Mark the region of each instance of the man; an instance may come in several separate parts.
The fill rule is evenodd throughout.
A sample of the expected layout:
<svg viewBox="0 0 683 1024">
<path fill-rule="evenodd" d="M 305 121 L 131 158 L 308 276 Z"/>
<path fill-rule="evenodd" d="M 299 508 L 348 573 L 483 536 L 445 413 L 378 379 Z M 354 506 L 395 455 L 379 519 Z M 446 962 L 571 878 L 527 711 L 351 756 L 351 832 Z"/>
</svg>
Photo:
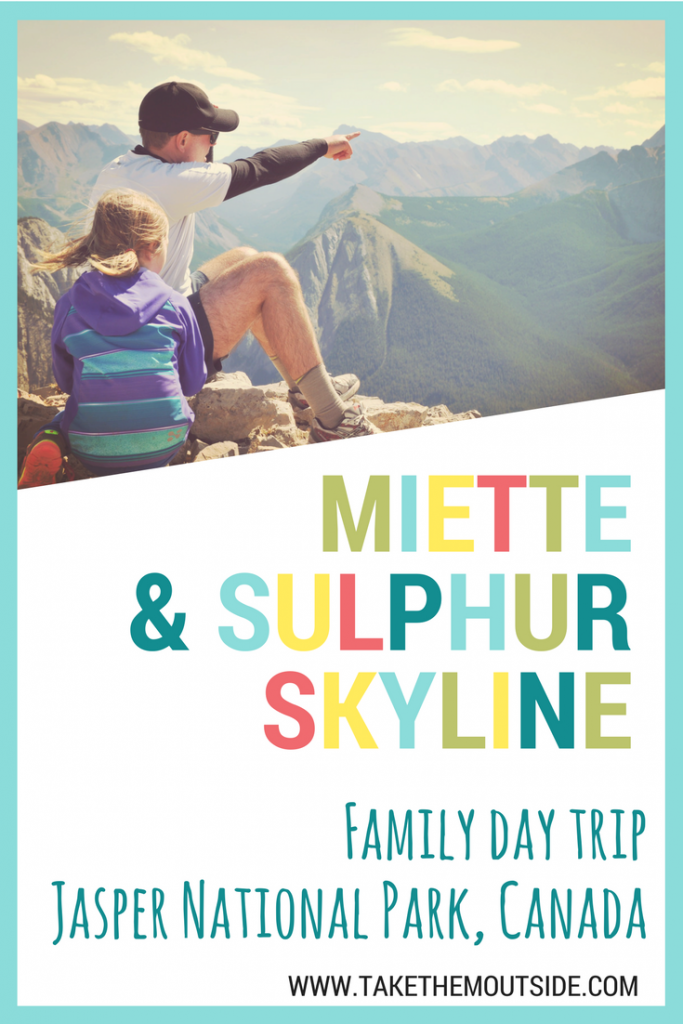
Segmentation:
<svg viewBox="0 0 683 1024">
<path fill-rule="evenodd" d="M 212 148 L 221 132 L 234 131 L 240 120 L 234 111 L 214 107 L 202 89 L 189 83 L 167 82 L 151 90 L 142 101 L 138 118 L 143 145 L 112 161 L 99 175 L 91 197 L 92 206 L 104 192 L 114 188 L 128 188 L 151 195 L 166 212 L 170 222 L 169 251 L 161 276 L 175 289 L 189 296 L 204 340 L 208 373 L 220 369 L 220 364 L 249 328 L 290 387 L 289 398 L 296 410 L 310 406 L 315 416 L 311 430 L 313 440 L 322 441 L 379 433 L 358 407 L 347 402 L 358 390 L 359 380 L 351 374 L 331 380 L 324 366 L 316 338 L 304 301 L 297 275 L 281 255 L 241 247 L 218 256 L 191 275 L 189 269 L 193 251 L 195 213 L 253 189 L 285 179 L 322 157 L 343 160 L 352 157 L 351 141 L 359 132 L 270 149 L 228 164 L 212 162 Z"/>
</svg>

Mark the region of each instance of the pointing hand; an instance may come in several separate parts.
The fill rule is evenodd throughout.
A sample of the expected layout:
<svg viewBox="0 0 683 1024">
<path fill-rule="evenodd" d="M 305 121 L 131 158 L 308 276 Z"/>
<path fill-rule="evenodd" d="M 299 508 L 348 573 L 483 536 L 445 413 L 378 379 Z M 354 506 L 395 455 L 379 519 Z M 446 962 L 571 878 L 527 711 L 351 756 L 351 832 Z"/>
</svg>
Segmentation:
<svg viewBox="0 0 683 1024">
<path fill-rule="evenodd" d="M 328 145 L 328 150 L 325 156 L 336 160 L 346 160 L 350 158 L 353 151 L 349 141 L 358 137 L 361 132 L 354 132 L 349 134 L 332 136 L 325 139 Z"/>
</svg>

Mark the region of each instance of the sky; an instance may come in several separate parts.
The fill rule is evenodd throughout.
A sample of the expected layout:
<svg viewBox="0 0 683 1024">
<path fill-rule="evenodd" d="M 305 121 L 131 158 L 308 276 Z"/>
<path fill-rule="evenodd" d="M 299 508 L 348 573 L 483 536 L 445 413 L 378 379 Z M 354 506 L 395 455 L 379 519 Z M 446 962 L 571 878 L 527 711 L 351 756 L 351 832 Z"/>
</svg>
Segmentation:
<svg viewBox="0 0 683 1024">
<path fill-rule="evenodd" d="M 126 133 L 137 134 L 137 109 L 144 92 L 166 80 L 192 81 L 205 89 L 214 104 L 238 111 L 241 125 L 234 134 L 222 136 L 215 150 L 219 160 L 241 145 L 263 147 L 285 138 L 298 140 L 329 135 L 342 124 L 383 133 L 400 142 L 464 137 L 483 145 L 505 135 L 550 135 L 575 145 L 629 147 L 650 137 L 664 122 L 664 23 L 655 21 L 257 21 L 120 21 L 20 21 L 18 61 L 18 117 L 36 126 L 52 121 L 94 124 L 113 123 Z"/>
</svg>

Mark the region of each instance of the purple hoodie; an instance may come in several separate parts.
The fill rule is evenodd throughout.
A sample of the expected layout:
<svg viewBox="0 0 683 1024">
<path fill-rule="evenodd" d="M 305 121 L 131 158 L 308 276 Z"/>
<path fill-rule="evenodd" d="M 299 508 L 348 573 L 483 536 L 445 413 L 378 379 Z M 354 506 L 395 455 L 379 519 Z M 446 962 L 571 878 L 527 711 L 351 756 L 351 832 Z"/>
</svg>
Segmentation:
<svg viewBox="0 0 683 1024">
<path fill-rule="evenodd" d="M 185 440 L 194 416 L 184 396 L 196 395 L 206 380 L 203 342 L 190 303 L 153 272 L 143 269 L 129 278 L 113 278 L 94 271 L 86 272 L 57 303 L 52 334 L 53 369 L 58 385 L 70 395 L 60 427 L 77 457 L 91 470 L 101 475 L 166 465 Z"/>
</svg>

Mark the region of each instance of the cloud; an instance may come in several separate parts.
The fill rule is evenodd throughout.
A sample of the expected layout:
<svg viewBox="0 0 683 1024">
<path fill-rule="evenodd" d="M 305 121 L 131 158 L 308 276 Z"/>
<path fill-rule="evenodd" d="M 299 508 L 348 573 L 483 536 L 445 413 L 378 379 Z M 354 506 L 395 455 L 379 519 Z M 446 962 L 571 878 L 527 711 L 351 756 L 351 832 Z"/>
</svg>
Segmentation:
<svg viewBox="0 0 683 1024">
<path fill-rule="evenodd" d="M 604 108 L 604 111 L 608 113 L 623 113 L 621 114 L 630 113 L 637 113 L 637 108 L 626 105 L 620 102 L 616 102 Z"/>
<path fill-rule="evenodd" d="M 288 127 L 303 128 L 303 123 L 301 119 L 292 115 L 266 115 L 254 117 L 247 115 L 240 119 L 240 126 L 244 128 L 247 127 L 272 127 L 283 128 Z"/>
<path fill-rule="evenodd" d="M 665 90 L 665 78 L 648 78 L 622 83 L 619 87 L 620 90 L 633 98 L 651 98 L 655 99 L 664 98 Z"/>
<path fill-rule="evenodd" d="M 407 92 L 407 86 L 402 85 L 399 83 L 394 81 L 386 82 L 379 86 L 379 89 L 383 91 L 394 92 Z"/>
<path fill-rule="evenodd" d="M 155 63 L 173 63 L 181 69 L 199 69 L 220 77 L 246 81 L 261 81 L 260 77 L 250 72 L 228 67 L 224 58 L 210 53 L 189 48 L 186 44 L 190 42 L 190 37 L 181 33 L 173 37 L 159 35 L 151 31 L 130 33 L 122 32 L 112 34 L 109 39 L 114 42 L 121 42 L 133 49 L 149 54 Z"/>
<path fill-rule="evenodd" d="M 259 88 L 222 84 L 211 88 L 211 97 L 229 103 L 237 98 L 246 98 L 291 105 L 299 109 L 314 110 L 318 107 L 300 105 L 295 97 L 272 92 Z"/>
<path fill-rule="evenodd" d="M 523 103 L 522 105 L 525 109 L 542 113 L 553 114 L 558 114 L 562 113 L 561 110 L 551 105 L 543 103 L 533 104 L 527 104 Z"/>
<path fill-rule="evenodd" d="M 571 112 L 575 117 L 583 119 L 598 119 L 601 115 L 597 112 L 590 112 L 582 111 L 578 108 L 572 105 Z"/>
<path fill-rule="evenodd" d="M 140 83 L 125 82 L 115 86 L 104 85 L 94 80 L 72 77 L 54 78 L 38 73 L 34 78 L 18 78 L 18 94 L 19 116 L 34 124 L 41 125 L 48 121 L 94 123 L 111 122 L 129 133 L 137 133 L 137 120 L 140 101 L 146 90 Z"/>
<path fill-rule="evenodd" d="M 34 124 L 41 125 L 48 121 L 66 122 L 71 121 L 93 124 L 113 123 L 126 132 L 136 135 L 139 103 L 148 89 L 140 83 L 125 82 L 115 86 L 101 84 L 95 80 L 75 77 L 54 78 L 39 74 L 32 78 L 18 78 L 19 116 Z M 209 89 L 212 101 L 222 106 L 237 106 L 241 121 L 240 129 L 259 128 L 257 144 L 265 134 L 261 129 L 304 128 L 300 112 L 317 110 L 317 107 L 301 105 L 295 97 L 279 94 L 255 87 L 238 85 L 226 82 Z M 187 77 L 197 85 L 206 89 L 206 83 Z M 309 125 L 305 130 L 312 137 L 316 136 Z M 334 126 L 330 125 L 321 134 L 328 134 Z"/>
<path fill-rule="evenodd" d="M 471 80 L 463 86 L 455 79 L 448 79 L 438 85 L 435 91 L 456 92 L 466 91 L 485 92 L 508 96 L 525 97 L 535 97 L 547 92 L 551 92 L 564 94 L 564 90 L 559 90 L 544 83 L 527 83 L 523 85 L 517 85 L 500 80 L 485 80 L 479 79 Z"/>
<path fill-rule="evenodd" d="M 651 121 L 649 122 L 632 119 L 627 119 L 626 123 L 630 125 L 651 129 L 655 129 L 661 127 L 661 121 Z"/>
<path fill-rule="evenodd" d="M 289 137 L 309 138 L 329 136 L 334 128 L 334 124 L 315 126 L 311 124 L 308 112 L 320 110 L 317 106 L 303 104 L 294 96 L 271 92 L 261 88 L 224 82 L 210 89 L 211 101 L 221 106 L 237 109 L 240 117 L 239 131 L 235 136 L 240 141 L 232 141 L 231 145 L 247 144 L 254 146 L 270 145 L 285 134 Z"/>
<path fill-rule="evenodd" d="M 576 101 L 585 101 L 609 98 L 618 95 L 618 91 L 613 88 L 608 88 L 600 87 L 595 93 L 583 96 L 576 97 Z"/>
<path fill-rule="evenodd" d="M 497 53 L 518 48 L 520 43 L 508 40 L 476 39 L 465 37 L 446 37 L 435 34 L 426 29 L 417 27 L 406 27 L 391 30 L 394 38 L 388 41 L 389 46 L 418 47 L 452 52 L 471 53 Z"/>
<path fill-rule="evenodd" d="M 220 85 L 211 88 L 211 100 L 220 106 L 234 107 L 238 110 L 241 124 L 254 123 L 253 119 L 273 119 L 272 124 L 279 124 L 281 118 L 284 125 L 295 123 L 286 119 L 298 118 L 299 112 L 321 110 L 317 106 L 301 104 L 295 97 L 276 93 L 250 86 L 241 86 L 225 83 Z"/>
<path fill-rule="evenodd" d="M 632 98 L 645 99 L 663 99 L 665 90 L 665 79 L 662 77 L 650 78 L 621 83 L 617 88 L 599 88 L 594 94 L 576 97 L 577 101 L 583 101 L 603 99 L 625 94 Z"/>
<path fill-rule="evenodd" d="M 665 63 L 656 61 L 649 64 L 644 70 L 653 72 L 661 74 L 664 74 L 665 70 Z"/>
<path fill-rule="evenodd" d="M 436 87 L 436 91 L 445 92 L 461 92 L 465 91 L 465 87 L 456 79 L 447 79 L 442 82 Z"/>
</svg>

